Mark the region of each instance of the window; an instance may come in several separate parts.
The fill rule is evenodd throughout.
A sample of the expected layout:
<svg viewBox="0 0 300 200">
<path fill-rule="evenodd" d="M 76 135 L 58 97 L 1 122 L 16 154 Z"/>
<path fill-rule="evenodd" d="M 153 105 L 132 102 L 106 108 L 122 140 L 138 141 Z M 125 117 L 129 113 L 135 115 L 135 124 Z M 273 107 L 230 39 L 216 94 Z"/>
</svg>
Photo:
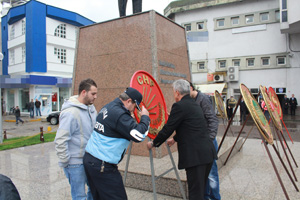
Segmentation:
<svg viewBox="0 0 300 200">
<path fill-rule="evenodd" d="M 253 67 L 254 65 L 254 58 L 245 59 L 247 60 L 247 66 L 249 67 Z"/>
<path fill-rule="evenodd" d="M 239 23 L 239 17 L 232 17 L 231 19 L 232 25 L 238 25 Z"/>
<path fill-rule="evenodd" d="M 287 0 L 282 0 L 282 11 L 281 15 L 282 19 L 282 22 L 287 22 L 288 21 L 287 6 Z"/>
<path fill-rule="evenodd" d="M 287 11 L 282 11 L 282 22 L 287 22 L 288 20 Z"/>
<path fill-rule="evenodd" d="M 219 61 L 219 68 L 225 68 L 226 66 L 226 60 L 223 60 Z"/>
<path fill-rule="evenodd" d="M 62 38 L 66 38 L 66 24 L 60 24 L 55 30 L 54 36 L 61 37 Z"/>
<path fill-rule="evenodd" d="M 14 49 L 10 49 L 12 50 L 9 50 L 9 63 L 10 61 L 9 65 L 14 65 L 15 63 L 15 53 Z"/>
<path fill-rule="evenodd" d="M 223 19 L 218 19 L 217 22 L 217 26 L 220 27 L 226 26 L 225 25 L 225 20 Z"/>
<path fill-rule="evenodd" d="M 186 31 L 191 31 L 191 24 L 187 24 L 185 25 L 184 26 Z"/>
<path fill-rule="evenodd" d="M 22 62 L 25 62 L 26 60 L 26 47 L 24 46 L 22 46 Z"/>
<path fill-rule="evenodd" d="M 260 20 L 263 21 L 268 21 L 269 19 L 269 13 L 261 13 L 260 16 Z"/>
<path fill-rule="evenodd" d="M 24 20 L 22 20 L 22 35 L 25 35 L 26 29 L 26 21 Z"/>
<path fill-rule="evenodd" d="M 248 15 L 244 18 L 246 18 L 246 24 L 253 23 L 254 21 L 254 15 Z"/>
<path fill-rule="evenodd" d="M 11 40 L 15 38 L 15 25 L 12 25 L 11 27 L 10 34 L 10 38 Z"/>
<path fill-rule="evenodd" d="M 54 48 L 54 54 L 58 56 L 57 57 L 63 65 L 64 64 L 66 63 L 66 49 L 64 49 Z"/>
<path fill-rule="evenodd" d="M 268 57 L 266 58 L 261 58 L 262 65 L 265 66 L 269 66 L 270 64 L 270 58 Z"/>
<path fill-rule="evenodd" d="M 285 65 L 286 63 L 286 58 L 282 56 L 278 57 L 277 58 L 277 65 Z"/>
<path fill-rule="evenodd" d="M 282 9 L 287 9 L 287 0 L 282 0 Z"/>
<path fill-rule="evenodd" d="M 198 23 L 197 24 L 197 29 L 199 30 L 203 30 L 204 28 L 204 22 L 200 22 Z"/>
<path fill-rule="evenodd" d="M 235 59 L 234 61 L 233 59 L 233 66 L 240 66 L 240 60 L 239 59 Z"/>
<path fill-rule="evenodd" d="M 198 62 L 197 64 L 198 70 L 202 70 L 205 69 L 205 62 Z"/>
<path fill-rule="evenodd" d="M 280 21 L 280 12 L 281 11 L 277 10 L 275 12 L 275 17 L 276 21 Z"/>
</svg>

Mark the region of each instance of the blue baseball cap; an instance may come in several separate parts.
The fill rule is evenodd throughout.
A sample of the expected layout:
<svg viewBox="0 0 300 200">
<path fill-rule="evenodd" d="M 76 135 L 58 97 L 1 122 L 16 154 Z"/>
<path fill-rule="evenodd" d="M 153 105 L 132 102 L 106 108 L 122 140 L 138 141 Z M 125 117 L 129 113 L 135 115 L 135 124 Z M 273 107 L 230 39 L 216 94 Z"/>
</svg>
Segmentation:
<svg viewBox="0 0 300 200">
<path fill-rule="evenodd" d="M 131 87 L 128 87 L 125 92 L 136 104 L 136 106 L 139 111 L 141 111 L 141 107 L 140 109 L 139 105 L 142 101 L 143 97 L 141 93 L 137 90 Z"/>
</svg>

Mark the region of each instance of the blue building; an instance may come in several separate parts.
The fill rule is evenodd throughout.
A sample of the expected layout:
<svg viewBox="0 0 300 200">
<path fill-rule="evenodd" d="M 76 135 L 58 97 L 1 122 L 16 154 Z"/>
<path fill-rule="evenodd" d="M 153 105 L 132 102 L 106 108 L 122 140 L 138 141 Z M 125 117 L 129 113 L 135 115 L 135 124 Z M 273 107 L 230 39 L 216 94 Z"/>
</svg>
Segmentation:
<svg viewBox="0 0 300 200">
<path fill-rule="evenodd" d="M 2 52 L 4 56 L 2 63 L 2 76 L 0 84 L 3 89 L 3 99 L 6 103 L 6 111 L 8 112 L 11 107 L 19 106 L 22 112 L 27 112 L 27 103 L 32 99 L 35 101 L 37 99 L 42 102 L 41 110 L 43 115 L 47 115 L 53 111 L 59 111 L 64 99 L 69 97 L 71 93 L 72 80 L 78 27 L 93 24 L 94 22 L 76 13 L 51 6 L 45 4 L 34 0 L 32 0 L 24 4 L 10 8 L 7 14 L 2 17 L 1 25 L 2 33 Z"/>
</svg>

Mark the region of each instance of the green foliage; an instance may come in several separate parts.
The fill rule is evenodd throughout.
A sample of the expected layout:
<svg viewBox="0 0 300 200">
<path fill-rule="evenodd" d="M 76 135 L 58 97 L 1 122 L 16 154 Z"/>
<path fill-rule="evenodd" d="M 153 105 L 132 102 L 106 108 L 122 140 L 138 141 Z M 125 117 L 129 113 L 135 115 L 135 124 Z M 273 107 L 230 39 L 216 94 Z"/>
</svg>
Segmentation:
<svg viewBox="0 0 300 200">
<path fill-rule="evenodd" d="M 45 133 L 43 134 L 44 138 L 44 142 L 41 142 L 40 139 L 40 134 L 33 136 L 20 137 L 3 140 L 3 142 L 4 143 L 0 144 L 0 151 L 5 150 L 22 147 L 48 142 L 53 142 L 55 138 L 56 134 L 56 132 L 53 132 L 49 133 Z"/>
</svg>

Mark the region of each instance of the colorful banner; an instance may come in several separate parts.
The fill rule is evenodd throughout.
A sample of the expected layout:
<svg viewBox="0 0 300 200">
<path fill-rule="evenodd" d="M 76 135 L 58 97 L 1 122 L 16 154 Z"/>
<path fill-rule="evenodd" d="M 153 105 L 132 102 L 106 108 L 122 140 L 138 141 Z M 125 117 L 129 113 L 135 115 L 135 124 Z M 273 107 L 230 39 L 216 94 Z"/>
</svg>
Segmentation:
<svg viewBox="0 0 300 200">
<path fill-rule="evenodd" d="M 264 100 L 267 107 L 267 109 L 275 126 L 278 130 L 282 131 L 282 127 L 280 118 L 276 109 L 275 108 L 275 107 L 271 100 L 267 94 L 267 90 L 265 86 L 261 86 L 261 84 L 259 87 Z"/>
<path fill-rule="evenodd" d="M 283 115 L 281 105 L 276 93 L 272 87 L 269 87 L 268 92 L 268 94 L 272 102 L 275 107 L 275 109 L 277 112 L 281 120 L 283 117 Z"/>
<path fill-rule="evenodd" d="M 160 88 L 156 81 L 148 72 L 144 71 L 141 70 L 134 73 L 131 79 L 131 81 L 130 86 L 136 89 L 143 95 L 143 99 L 141 105 L 140 103 L 140 107 L 144 106 L 149 112 L 149 116 L 151 120 L 150 124 L 150 128 L 148 136 L 152 139 L 154 140 L 158 133 L 163 127 L 167 121 L 168 117 L 165 100 Z M 140 121 L 140 116 L 136 109 L 135 108 L 134 114 L 138 122 Z"/>
<path fill-rule="evenodd" d="M 214 95 L 214 96 L 218 111 L 223 119 L 227 119 L 227 114 L 226 107 L 224 103 L 223 99 L 220 94 L 216 89 Z"/>
<path fill-rule="evenodd" d="M 253 96 L 249 89 L 243 84 L 240 84 L 240 90 L 242 94 L 243 98 L 250 113 L 258 129 L 267 142 L 272 145 L 273 143 L 273 138 L 270 127 L 266 118 L 261 108 L 256 100 Z"/>
</svg>

